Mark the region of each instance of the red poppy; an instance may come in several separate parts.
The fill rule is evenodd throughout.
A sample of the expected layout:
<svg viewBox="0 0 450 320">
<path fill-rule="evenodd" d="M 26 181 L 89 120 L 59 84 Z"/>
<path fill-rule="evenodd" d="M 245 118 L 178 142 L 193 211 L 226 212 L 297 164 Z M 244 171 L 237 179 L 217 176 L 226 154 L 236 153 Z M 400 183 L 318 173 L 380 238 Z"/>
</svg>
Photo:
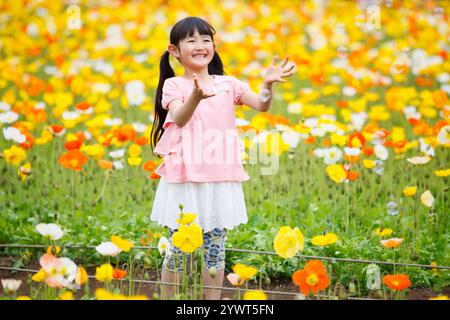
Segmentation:
<svg viewBox="0 0 450 320">
<path fill-rule="evenodd" d="M 127 275 L 129 273 L 125 270 L 117 269 L 113 269 L 113 273 L 112 275 L 113 279 L 120 280 L 124 279 Z"/>
<path fill-rule="evenodd" d="M 140 146 L 142 146 L 148 143 L 148 139 L 144 137 L 140 137 L 135 139 L 135 143 L 139 145 Z"/>
<path fill-rule="evenodd" d="M 69 141 L 64 144 L 64 148 L 69 151 L 74 150 L 79 150 L 81 148 L 82 144 L 83 143 L 79 140 L 71 140 L 73 141 Z"/>
<path fill-rule="evenodd" d="M 387 275 L 383 277 L 383 281 L 390 289 L 398 291 L 404 290 L 408 288 L 411 284 L 410 280 L 408 275 L 402 274 L 399 274 L 395 275 Z"/>
<path fill-rule="evenodd" d="M 156 172 L 152 172 L 152 175 L 151 173 L 150 177 L 152 180 L 156 180 L 160 178 L 160 177 Z"/>
<path fill-rule="evenodd" d="M 81 166 L 87 162 L 89 158 L 81 152 L 78 150 L 72 150 L 65 154 L 64 154 L 59 158 L 59 162 L 63 167 L 71 169 L 77 171 L 81 171 L 82 167 Z"/>
<path fill-rule="evenodd" d="M 307 297 L 311 291 L 315 296 L 319 290 L 323 290 L 327 288 L 330 283 L 330 279 L 327 274 L 324 266 L 321 261 L 317 260 L 310 260 L 305 266 L 303 270 L 299 270 L 295 272 L 292 276 L 293 282 L 300 287 L 301 292 Z"/>
</svg>

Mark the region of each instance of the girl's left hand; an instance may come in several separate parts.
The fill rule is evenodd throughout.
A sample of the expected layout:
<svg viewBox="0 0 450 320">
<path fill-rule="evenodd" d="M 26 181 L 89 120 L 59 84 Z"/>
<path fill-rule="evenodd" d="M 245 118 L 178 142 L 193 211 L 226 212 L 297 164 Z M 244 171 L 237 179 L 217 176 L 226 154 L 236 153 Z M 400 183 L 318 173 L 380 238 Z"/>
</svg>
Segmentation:
<svg viewBox="0 0 450 320">
<path fill-rule="evenodd" d="M 296 71 L 295 67 L 296 67 L 294 63 L 288 63 L 289 55 L 287 55 L 285 59 L 277 66 L 274 64 L 280 59 L 277 54 L 273 59 L 271 64 L 267 70 L 266 70 L 264 78 L 264 83 L 271 84 L 275 82 L 285 82 L 287 81 L 281 78 L 286 78 L 292 76 Z"/>
</svg>

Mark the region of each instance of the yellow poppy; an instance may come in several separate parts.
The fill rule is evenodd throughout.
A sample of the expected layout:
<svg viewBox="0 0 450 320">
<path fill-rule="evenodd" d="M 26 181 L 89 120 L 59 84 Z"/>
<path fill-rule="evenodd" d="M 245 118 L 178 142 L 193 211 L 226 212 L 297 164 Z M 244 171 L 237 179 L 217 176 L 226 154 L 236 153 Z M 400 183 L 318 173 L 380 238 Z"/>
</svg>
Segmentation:
<svg viewBox="0 0 450 320">
<path fill-rule="evenodd" d="M 239 276 L 239 277 L 242 281 L 246 281 L 250 279 L 257 274 L 257 269 L 253 267 L 242 264 L 237 264 L 232 267 L 233 272 Z"/>
<path fill-rule="evenodd" d="M 111 242 L 112 242 L 118 247 L 124 251 L 127 252 L 131 251 L 130 250 L 134 245 L 133 243 L 127 240 L 122 238 L 119 236 L 111 236 Z"/>
<path fill-rule="evenodd" d="M 108 262 L 107 264 L 103 264 L 102 266 L 96 268 L 96 273 L 95 277 L 98 281 L 103 282 L 111 281 L 112 279 L 113 272 L 113 268 Z"/>
<path fill-rule="evenodd" d="M 183 252 L 190 253 L 194 251 L 203 244 L 203 235 L 202 230 L 198 224 L 192 224 L 188 226 L 184 225 L 180 226 L 179 230 L 173 234 L 172 238 L 172 242 L 174 246 L 179 248 Z"/>
<path fill-rule="evenodd" d="M 281 227 L 276 236 L 274 242 L 274 248 L 277 254 L 286 259 L 294 256 L 299 250 L 303 250 L 304 246 L 304 236 L 298 228 L 293 229 L 288 226 Z"/>
<path fill-rule="evenodd" d="M 327 233 L 326 235 L 322 235 L 316 236 L 312 238 L 312 243 L 313 245 L 324 246 L 335 243 L 338 239 L 337 235 L 333 233 Z"/>
</svg>

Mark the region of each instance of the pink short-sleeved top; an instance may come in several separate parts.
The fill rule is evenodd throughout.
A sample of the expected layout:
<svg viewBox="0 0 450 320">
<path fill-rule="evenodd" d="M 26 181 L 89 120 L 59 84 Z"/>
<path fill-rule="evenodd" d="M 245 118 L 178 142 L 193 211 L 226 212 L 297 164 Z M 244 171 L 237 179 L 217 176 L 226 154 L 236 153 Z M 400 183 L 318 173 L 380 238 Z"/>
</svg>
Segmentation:
<svg viewBox="0 0 450 320">
<path fill-rule="evenodd" d="M 243 105 L 240 101 L 242 94 L 251 88 L 247 84 L 231 76 L 225 75 L 214 75 L 214 80 L 209 82 L 200 81 L 201 87 L 209 93 L 216 92 L 215 96 L 201 100 L 188 123 L 181 127 L 176 125 L 169 110 L 163 126 L 165 130 L 154 149 L 154 153 L 165 157 L 163 163 L 156 169 L 156 173 L 163 177 L 170 182 L 204 182 L 237 181 L 241 182 L 250 179 L 242 166 L 241 153 L 244 148 L 239 139 L 236 127 L 235 105 Z M 173 77 L 164 81 L 162 97 L 162 108 L 167 109 L 171 101 L 178 100 L 185 102 L 192 93 L 194 81 L 181 77 Z"/>
</svg>

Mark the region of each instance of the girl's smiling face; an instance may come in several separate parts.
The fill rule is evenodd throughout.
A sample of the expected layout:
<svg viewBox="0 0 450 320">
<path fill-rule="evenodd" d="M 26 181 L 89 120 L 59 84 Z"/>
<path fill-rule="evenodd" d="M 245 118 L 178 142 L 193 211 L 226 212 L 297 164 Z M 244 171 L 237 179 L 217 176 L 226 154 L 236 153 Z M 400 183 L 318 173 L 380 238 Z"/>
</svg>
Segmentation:
<svg viewBox="0 0 450 320">
<path fill-rule="evenodd" d="M 213 59 L 215 50 L 215 46 L 210 35 L 200 35 L 196 29 L 194 34 L 180 41 L 179 46 L 179 51 L 175 46 L 171 45 L 169 46 L 169 50 L 180 62 L 184 67 L 194 70 L 200 70 L 208 67 L 208 65 Z"/>
</svg>

